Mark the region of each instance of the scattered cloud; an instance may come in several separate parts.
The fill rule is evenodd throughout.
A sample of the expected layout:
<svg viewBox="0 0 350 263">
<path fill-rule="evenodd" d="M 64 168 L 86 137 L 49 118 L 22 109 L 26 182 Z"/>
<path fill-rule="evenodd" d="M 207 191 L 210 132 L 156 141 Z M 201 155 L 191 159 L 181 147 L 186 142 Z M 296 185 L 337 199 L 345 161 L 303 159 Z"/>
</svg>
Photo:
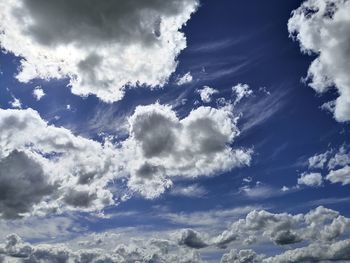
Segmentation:
<svg viewBox="0 0 350 263">
<path fill-rule="evenodd" d="M 311 63 L 306 79 L 310 81 L 309 86 L 319 93 L 324 93 L 334 86 L 337 89 L 338 97 L 334 102 L 334 107 L 329 108 L 333 111 L 336 120 L 342 122 L 350 120 L 350 78 L 348 70 L 350 67 L 350 62 L 348 48 L 350 40 L 350 23 L 348 17 L 350 10 L 350 2 L 338 0 L 323 1 L 319 0 L 307 0 L 300 7 L 292 12 L 292 15 L 288 22 L 288 29 L 291 37 L 299 41 L 302 52 L 309 54 L 316 54 L 317 58 Z"/>
<path fill-rule="evenodd" d="M 187 73 L 177 79 L 176 84 L 180 86 L 186 84 L 191 83 L 193 79 L 193 78 L 190 72 L 187 72 Z"/>
<path fill-rule="evenodd" d="M 172 188 L 170 192 L 171 195 L 178 196 L 182 196 L 196 198 L 201 198 L 207 194 L 207 190 L 204 187 L 197 184 L 194 184 L 186 186 L 177 185 Z"/>
<path fill-rule="evenodd" d="M 39 86 L 38 86 L 34 88 L 33 93 L 34 98 L 38 101 L 42 99 L 42 97 L 44 97 L 46 95 L 43 89 Z"/>
<path fill-rule="evenodd" d="M 253 93 L 253 92 L 247 84 L 242 84 L 240 83 L 233 87 L 232 86 L 232 91 L 234 94 L 236 98 L 235 99 L 234 104 L 236 104 L 242 100 L 245 97 L 251 96 Z"/>
<path fill-rule="evenodd" d="M 13 96 L 12 97 L 12 101 L 9 102 L 12 108 L 19 109 L 23 108 L 22 107 L 22 104 L 20 100 L 17 98 Z"/>
<path fill-rule="evenodd" d="M 323 181 L 322 175 L 319 173 L 303 173 L 298 179 L 298 185 L 303 185 L 315 187 L 318 187 L 322 185 Z"/>
<path fill-rule="evenodd" d="M 219 92 L 215 89 L 208 86 L 205 86 L 201 89 L 197 90 L 197 91 L 199 94 L 201 99 L 204 103 L 208 103 L 211 102 L 212 98 L 213 95 Z"/>
</svg>

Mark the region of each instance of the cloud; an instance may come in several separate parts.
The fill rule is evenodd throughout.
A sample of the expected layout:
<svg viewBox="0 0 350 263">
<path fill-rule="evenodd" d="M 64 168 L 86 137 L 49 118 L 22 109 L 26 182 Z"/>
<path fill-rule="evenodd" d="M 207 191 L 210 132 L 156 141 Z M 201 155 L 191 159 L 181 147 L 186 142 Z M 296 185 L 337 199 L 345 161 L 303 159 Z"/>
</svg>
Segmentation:
<svg viewBox="0 0 350 263">
<path fill-rule="evenodd" d="M 350 240 L 343 240 L 330 244 L 312 244 L 306 247 L 298 248 L 293 250 L 289 250 L 279 255 L 262 260 L 265 263 L 278 263 L 287 262 L 291 263 L 312 262 L 347 262 L 350 258 Z"/>
<path fill-rule="evenodd" d="M 201 99 L 204 103 L 208 103 L 211 102 L 212 96 L 214 94 L 218 93 L 218 90 L 212 88 L 208 86 L 204 86 L 203 88 L 198 90 L 197 92 L 200 94 Z"/>
<path fill-rule="evenodd" d="M 200 234 L 196 231 L 191 229 L 184 229 L 178 233 L 179 237 L 178 238 L 178 244 L 181 245 L 188 246 L 186 247 L 197 249 L 203 248 L 208 246 L 208 245 L 203 239 Z"/>
<path fill-rule="evenodd" d="M 333 183 L 340 183 L 344 185 L 350 184 L 350 155 L 347 147 L 343 145 L 336 152 L 333 148 L 325 152 L 326 153 L 319 154 L 309 158 L 309 169 L 313 170 L 317 169 L 322 170 L 326 167 L 328 171 L 324 179 Z M 300 179 L 300 182 L 305 182 L 302 184 L 313 186 L 311 185 L 318 186 L 322 184 L 323 179 L 320 172 L 313 172 L 309 173 L 305 173 L 302 177 L 298 179 L 298 185 Z"/>
<path fill-rule="evenodd" d="M 62 209 L 97 211 L 113 203 L 112 194 L 107 188 L 108 183 L 115 175 L 114 171 L 118 165 L 114 147 L 108 143 L 104 144 L 78 136 L 73 135 L 69 130 L 49 125 L 42 119 L 37 112 L 31 109 L 21 110 L 10 109 L 6 110 L 0 109 L 0 177 L 1 185 L 0 204 L 2 218 L 13 218 L 34 213 L 58 212 Z"/>
<path fill-rule="evenodd" d="M 334 241 L 347 231 L 347 229 L 350 225 L 350 219 L 342 216 L 335 211 L 321 206 L 304 214 L 291 215 L 286 213 L 274 214 L 264 210 L 256 210 L 249 212 L 245 219 L 241 219 L 232 223 L 228 229 L 224 231 L 219 235 L 213 238 L 211 242 L 219 247 L 226 247 L 232 242 L 237 241 L 242 242 L 248 237 L 252 240 L 256 240 L 256 237 L 262 236 L 271 240 L 274 244 L 283 246 L 302 242 L 303 241 L 321 243 Z"/>
<path fill-rule="evenodd" d="M 298 185 L 315 186 L 313 187 L 321 186 L 323 182 L 323 179 L 321 174 L 319 173 L 305 173 L 301 175 L 299 179 L 298 177 Z"/>
<path fill-rule="evenodd" d="M 195 178 L 199 176 L 209 176 L 217 173 L 231 170 L 232 168 L 249 165 L 251 158 L 251 150 L 241 149 L 233 149 L 231 145 L 239 134 L 235 119 L 230 108 L 223 108 L 217 109 L 209 107 L 200 107 L 190 112 L 188 116 L 180 120 L 169 106 L 153 104 L 145 106 L 138 106 L 133 114 L 129 119 L 129 132 L 130 136 L 122 145 L 122 150 L 126 159 L 126 170 L 130 171 L 129 188 L 148 198 L 155 198 L 172 185 L 171 177 Z"/>
<path fill-rule="evenodd" d="M 309 86 L 319 93 L 324 93 L 334 86 L 337 89 L 338 97 L 335 101 L 333 111 L 335 119 L 340 122 L 350 121 L 350 77 L 348 69 L 350 68 L 350 59 L 348 49 L 350 41 L 350 23 L 348 16 L 350 9 L 350 1 L 334 0 L 325 1 L 321 0 L 307 0 L 300 7 L 292 12 L 292 15 L 288 22 L 288 29 L 291 36 L 295 39 L 299 41 L 302 52 L 309 54 L 316 54 L 317 58 L 311 63 L 306 79 L 310 81 Z"/>
<path fill-rule="evenodd" d="M 170 194 L 176 196 L 182 196 L 196 198 L 200 198 L 206 195 L 207 194 L 207 190 L 203 187 L 197 184 L 191 184 L 193 185 L 184 186 L 180 186 L 178 185 L 173 187 L 171 190 Z"/>
<path fill-rule="evenodd" d="M 18 81 L 27 82 L 35 78 L 48 79 L 64 79 L 69 78 L 71 88 L 73 93 L 82 96 L 93 94 L 107 102 L 111 102 L 119 100 L 123 97 L 126 86 L 146 85 L 152 87 L 163 86 L 176 68 L 177 63 L 176 59 L 179 54 L 186 46 L 186 37 L 180 30 L 198 6 L 198 2 L 194 0 L 172 0 L 167 2 L 156 0 L 147 1 L 125 0 L 116 2 L 112 0 L 98 2 L 91 0 L 66 1 L 44 0 L 15 1 L 9 0 L 0 4 L 0 15 L 3 22 L 0 26 L 0 44 L 3 49 L 23 58 L 20 63 L 20 71 L 17 75 Z"/>
<path fill-rule="evenodd" d="M 242 84 L 240 83 L 233 87 L 232 86 L 232 91 L 235 95 L 236 97 L 234 103 L 235 104 L 236 104 L 241 101 L 244 97 L 247 97 L 253 94 L 253 92 L 247 84 Z"/>
<path fill-rule="evenodd" d="M 22 104 L 20 100 L 17 98 L 13 96 L 12 97 L 12 101 L 9 102 L 9 104 L 10 104 L 12 108 L 19 109 L 23 108 L 22 107 Z"/>
<path fill-rule="evenodd" d="M 33 93 L 34 98 L 38 101 L 42 99 L 42 97 L 44 97 L 46 95 L 43 89 L 39 86 L 38 86 L 34 88 Z"/>
<path fill-rule="evenodd" d="M 0 253 L 4 255 L 4 258 L 11 262 L 16 259 L 20 262 L 74 262 L 78 263 L 89 262 L 157 262 L 177 262 L 182 263 L 191 262 L 198 263 L 203 262 L 195 251 L 184 248 L 168 240 L 157 239 L 143 240 L 137 243 L 123 244 L 118 245 L 113 251 L 109 251 L 102 249 L 83 249 L 74 251 L 63 244 L 57 244 L 51 245 L 45 244 L 33 245 L 26 243 L 15 233 L 6 237 L 6 242 L 0 248 Z"/>
<path fill-rule="evenodd" d="M 192 82 L 193 78 L 190 72 L 187 72 L 187 73 L 177 79 L 176 84 L 180 86 L 181 85 L 187 84 L 191 82 Z"/>
<path fill-rule="evenodd" d="M 241 262 L 248 263 L 257 263 L 261 262 L 262 256 L 257 255 L 254 251 L 250 249 L 237 251 L 238 250 L 233 249 L 228 252 L 228 253 L 223 255 L 221 259 L 220 263 L 243 263 Z"/>
<path fill-rule="evenodd" d="M 336 170 L 332 170 L 327 174 L 326 179 L 333 183 L 340 183 L 343 185 L 345 185 L 350 184 L 350 165 L 349 167 L 348 165 L 344 167 Z"/>
</svg>

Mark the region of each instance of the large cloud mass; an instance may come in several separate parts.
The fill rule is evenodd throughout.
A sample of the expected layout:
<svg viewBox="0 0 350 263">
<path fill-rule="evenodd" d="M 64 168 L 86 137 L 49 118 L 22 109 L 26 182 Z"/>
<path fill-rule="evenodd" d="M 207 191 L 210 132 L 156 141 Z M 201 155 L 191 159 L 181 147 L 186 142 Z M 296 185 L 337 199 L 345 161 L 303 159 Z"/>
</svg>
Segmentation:
<svg viewBox="0 0 350 263">
<path fill-rule="evenodd" d="M 333 105 L 334 117 L 339 121 L 350 121 L 350 55 L 349 51 L 350 41 L 350 21 L 349 17 L 350 9 L 350 1 L 342 0 L 308 0 L 301 5 L 298 9 L 294 10 L 288 24 L 289 32 L 299 41 L 302 52 L 319 55 L 312 63 L 308 72 L 308 79 L 311 80 L 310 86 L 318 93 L 324 93 L 332 86 L 336 87 L 339 96 L 335 101 L 327 105 Z"/>
<path fill-rule="evenodd" d="M 146 1 L 126 0 L 119 1 L 109 0 L 102 1 L 86 0 L 69 1 L 43 0 L 10 0 L 0 2 L 0 43 L 1 47 L 23 58 L 21 62 L 21 69 L 17 77 L 20 81 L 27 82 L 35 78 L 49 79 L 54 78 L 69 78 L 73 93 L 84 96 L 94 94 L 103 100 L 110 102 L 122 99 L 125 85 L 148 85 L 152 87 L 164 85 L 171 73 L 176 69 L 176 58 L 180 51 L 186 47 L 186 38 L 179 30 L 184 25 L 198 6 L 197 0 L 173 0 L 169 1 L 155 0 Z"/>
<path fill-rule="evenodd" d="M 180 176 L 191 178 L 206 175 L 211 175 L 217 172 L 227 171 L 233 168 L 249 164 L 251 159 L 251 151 L 243 149 L 232 149 L 230 145 L 238 135 L 239 131 L 236 125 L 237 120 L 232 115 L 231 109 L 227 108 L 216 109 L 209 107 L 200 107 L 194 110 L 185 118 L 179 119 L 170 107 L 156 104 L 145 106 L 139 106 L 129 120 L 130 130 L 130 138 L 123 143 L 123 151 L 127 159 L 127 168 L 132 174 L 128 185 L 136 191 L 149 198 L 156 197 L 172 184 L 169 178 Z"/>
</svg>

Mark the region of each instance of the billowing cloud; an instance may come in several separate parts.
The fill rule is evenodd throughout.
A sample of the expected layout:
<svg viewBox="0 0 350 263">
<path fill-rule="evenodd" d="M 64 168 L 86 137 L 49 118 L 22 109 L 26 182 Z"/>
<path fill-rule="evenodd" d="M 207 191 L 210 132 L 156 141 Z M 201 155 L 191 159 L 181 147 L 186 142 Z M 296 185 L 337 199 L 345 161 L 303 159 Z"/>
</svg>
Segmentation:
<svg viewBox="0 0 350 263">
<path fill-rule="evenodd" d="M 251 150 L 241 149 L 232 149 L 230 146 L 239 133 L 236 123 L 237 119 L 233 117 L 231 109 L 225 108 L 216 109 L 208 107 L 200 107 L 194 110 L 186 117 L 180 120 L 170 107 L 157 104 L 137 107 L 134 114 L 129 118 L 130 136 L 123 144 L 122 149 L 126 157 L 127 170 L 132 174 L 128 184 L 130 188 L 149 198 L 156 197 L 172 185 L 171 178 L 180 176 L 190 178 L 213 175 L 215 173 L 227 171 L 235 167 L 249 165 L 251 158 Z"/>
<path fill-rule="evenodd" d="M 2 217 L 12 218 L 35 212 L 40 214 L 45 211 L 58 211 L 64 207 L 71 209 L 81 209 L 89 211 L 98 210 L 113 203 L 112 194 L 106 187 L 113 176 L 113 172 L 117 166 L 114 149 L 108 143 L 104 145 L 98 142 L 74 135 L 67 129 L 48 125 L 39 115 L 36 111 L 30 109 L 24 110 L 6 110 L 0 109 L 0 180 L 1 184 L 0 205 Z"/>
<path fill-rule="evenodd" d="M 208 246 L 208 245 L 203 239 L 200 234 L 196 231 L 191 229 L 184 229 L 178 233 L 179 237 L 178 238 L 178 243 L 179 245 L 183 245 L 191 248 L 198 249 L 203 248 Z"/>
<path fill-rule="evenodd" d="M 176 57 L 186 46 L 186 39 L 183 33 L 179 31 L 188 20 L 199 4 L 196 0 L 172 0 L 167 2 L 156 0 L 142 2 L 133 0 L 117 1 L 109 0 L 101 2 L 90 0 L 67 1 L 43 0 L 10 0 L 0 2 L 0 16 L 2 22 L 0 26 L 0 45 L 4 49 L 22 57 L 20 71 L 17 76 L 18 81 L 27 82 L 36 78 L 48 79 L 59 78 L 69 78 L 71 88 L 73 93 L 82 96 L 94 94 L 104 101 L 109 102 L 120 100 L 123 96 L 126 86 L 146 85 L 152 87 L 163 86 L 177 66 Z"/>
<path fill-rule="evenodd" d="M 337 90 L 339 97 L 332 103 L 327 105 L 334 113 L 335 120 L 342 122 L 350 120 L 350 73 L 349 75 L 350 61 L 349 49 L 350 41 L 350 22 L 349 18 L 350 6 L 350 2 L 342 0 L 307 0 L 297 9 L 292 12 L 292 15 L 288 22 L 288 29 L 292 37 L 299 41 L 302 52 L 309 54 L 316 54 L 317 58 L 310 65 L 307 76 L 310 81 L 309 85 L 318 93 L 324 93 L 334 86 Z"/>
<path fill-rule="evenodd" d="M 13 262 L 14 259 L 17 262 L 72 262 L 80 263 L 87 262 L 92 262 L 96 263 L 101 262 L 118 262 L 122 263 L 133 262 L 152 262 L 156 263 L 167 262 L 189 263 L 188 262 L 198 263 L 202 262 L 197 252 L 179 246 L 175 243 L 168 240 L 157 239 L 145 240 L 140 243 L 120 244 L 112 251 L 107 251 L 103 249 L 84 249 L 73 251 L 63 244 L 47 245 L 48 244 L 34 245 L 23 242 L 19 236 L 14 234 L 7 236 L 6 241 L 0 248 L 0 257 L 6 262 Z"/>
<path fill-rule="evenodd" d="M 254 251 L 250 249 L 237 251 L 238 250 L 232 249 L 227 253 L 222 256 L 220 263 L 243 263 L 241 262 L 248 263 L 257 263 L 261 262 L 262 256 L 257 255 Z"/>
<path fill-rule="evenodd" d="M 345 185 L 350 184 L 350 166 L 346 166 L 336 170 L 332 170 L 327 174 L 326 179 L 333 183 L 340 183 L 343 185 Z"/>
</svg>

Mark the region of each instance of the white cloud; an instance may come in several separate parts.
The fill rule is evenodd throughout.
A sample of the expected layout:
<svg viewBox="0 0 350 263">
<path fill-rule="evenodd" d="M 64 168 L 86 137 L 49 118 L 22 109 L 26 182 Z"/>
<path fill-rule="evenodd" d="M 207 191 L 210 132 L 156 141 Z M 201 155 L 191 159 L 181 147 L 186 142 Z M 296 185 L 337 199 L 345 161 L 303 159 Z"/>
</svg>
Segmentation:
<svg viewBox="0 0 350 263">
<path fill-rule="evenodd" d="M 236 97 L 234 103 L 235 104 L 236 104 L 241 101 L 244 97 L 247 97 L 253 94 L 253 92 L 247 84 L 242 84 L 240 83 L 233 87 L 232 86 L 232 90 Z"/>
<path fill-rule="evenodd" d="M 200 95 L 201 99 L 204 103 L 208 103 L 211 102 L 212 96 L 214 94 L 218 93 L 218 90 L 212 88 L 208 86 L 205 86 L 201 89 L 197 90 L 197 91 Z"/>
<path fill-rule="evenodd" d="M 180 176 L 191 178 L 202 176 L 207 176 L 230 170 L 235 167 L 249 165 L 251 158 L 251 150 L 241 149 L 233 149 L 229 146 L 239 134 L 236 124 L 237 120 L 233 116 L 230 108 L 224 108 L 216 109 L 208 107 L 200 107 L 194 110 L 186 117 L 180 120 L 169 106 L 154 104 L 146 106 L 138 106 L 134 113 L 129 119 L 129 131 L 130 137 L 123 143 L 122 150 L 126 158 L 126 168 L 131 174 L 128 184 L 131 189 L 149 198 L 153 198 L 158 196 L 173 184 L 170 178 Z"/>
<path fill-rule="evenodd" d="M 327 152 L 321 154 L 315 155 L 309 158 L 308 160 L 309 164 L 309 168 L 312 169 L 317 168 L 322 169 L 324 166 L 328 161 L 329 156 L 330 152 L 327 151 Z"/>
<path fill-rule="evenodd" d="M 326 179 L 333 183 L 340 183 L 343 185 L 345 185 L 350 184 L 350 166 L 347 165 L 342 168 L 335 170 L 331 170 L 326 177 Z"/>
<path fill-rule="evenodd" d="M 197 184 L 191 184 L 193 185 L 183 186 L 177 185 L 172 188 L 170 194 L 177 196 L 183 196 L 187 197 L 200 198 L 206 195 L 207 194 L 207 190 L 204 187 Z"/>
<path fill-rule="evenodd" d="M 47 79 L 60 78 L 69 78 L 71 88 L 73 93 L 82 96 L 94 94 L 104 101 L 111 102 L 119 100 L 124 96 L 125 86 L 146 85 L 152 87 L 162 86 L 167 82 L 169 77 L 175 70 L 177 63 L 176 58 L 186 46 L 186 37 L 180 30 L 198 6 L 197 0 L 173 0 L 165 2 L 157 0 L 147 1 L 125 0 L 116 2 L 111 0 L 101 2 L 80 0 L 76 1 L 35 0 L 23 1 L 9 0 L 0 2 L 0 16 L 2 22 L 0 26 L 0 45 L 4 49 L 22 57 L 20 71 L 17 76 L 18 81 L 27 82 L 36 78 Z"/>
<path fill-rule="evenodd" d="M 13 108 L 20 109 L 22 108 L 22 104 L 21 101 L 13 96 L 13 100 L 11 101 L 10 102 L 11 107 Z"/>
<path fill-rule="evenodd" d="M 237 251 L 236 249 L 232 249 L 227 253 L 222 256 L 220 263 L 243 263 L 241 262 L 248 263 L 257 263 L 261 262 L 262 258 L 262 256 L 258 255 L 254 251 L 250 249 L 246 250 L 241 250 Z"/>
<path fill-rule="evenodd" d="M 309 85 L 318 93 L 324 93 L 334 86 L 336 88 L 339 95 L 335 101 L 334 110 L 334 116 L 337 121 L 342 122 L 350 120 L 350 76 L 349 72 L 350 64 L 350 56 L 348 49 L 350 42 L 350 23 L 349 19 L 350 5 L 350 1 L 336 0 L 307 0 L 300 7 L 292 12 L 292 16 L 288 22 L 288 29 L 291 35 L 299 41 L 302 52 L 310 54 L 314 54 L 318 55 L 316 59 L 310 65 L 307 78 L 311 81 Z"/>
<path fill-rule="evenodd" d="M 320 186 L 322 185 L 323 181 L 322 175 L 319 173 L 303 173 L 298 179 L 298 185 L 302 185 L 311 186 L 315 187 Z"/>
<path fill-rule="evenodd" d="M 176 82 L 178 86 L 182 85 L 192 82 L 193 78 L 190 72 L 187 72 L 187 73 L 183 75 L 184 76 L 178 78 Z"/>
<path fill-rule="evenodd" d="M 41 100 L 41 98 L 45 96 L 45 93 L 43 89 L 39 86 L 38 86 L 36 87 L 35 87 L 33 91 L 33 95 L 37 101 Z"/>
</svg>

